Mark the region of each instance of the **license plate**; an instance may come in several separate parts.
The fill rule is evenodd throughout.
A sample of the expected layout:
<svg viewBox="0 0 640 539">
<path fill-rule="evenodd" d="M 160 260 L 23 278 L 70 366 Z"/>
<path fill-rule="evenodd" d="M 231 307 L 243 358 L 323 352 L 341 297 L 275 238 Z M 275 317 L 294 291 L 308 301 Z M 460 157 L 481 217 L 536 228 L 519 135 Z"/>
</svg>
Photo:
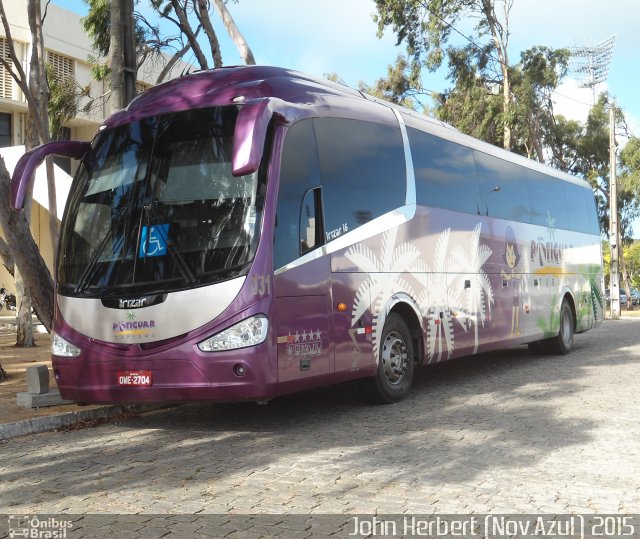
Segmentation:
<svg viewBox="0 0 640 539">
<path fill-rule="evenodd" d="M 152 371 L 118 371 L 117 373 L 118 381 L 119 386 L 152 386 Z"/>
</svg>

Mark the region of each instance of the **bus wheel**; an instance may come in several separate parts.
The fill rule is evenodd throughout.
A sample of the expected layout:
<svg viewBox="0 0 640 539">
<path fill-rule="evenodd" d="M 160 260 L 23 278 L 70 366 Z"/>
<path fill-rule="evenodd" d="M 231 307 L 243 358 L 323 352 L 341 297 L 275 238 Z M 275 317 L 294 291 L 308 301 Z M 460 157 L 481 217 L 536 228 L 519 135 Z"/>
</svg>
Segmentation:
<svg viewBox="0 0 640 539">
<path fill-rule="evenodd" d="M 377 372 L 375 377 L 366 381 L 370 395 L 375 402 L 385 404 L 398 402 L 408 395 L 413 380 L 415 369 L 415 362 L 414 351 L 410 331 L 401 316 L 391 313 L 386 320 L 382 334 Z"/>
<path fill-rule="evenodd" d="M 574 329 L 574 324 L 573 313 L 569 304 L 566 299 L 564 299 L 561 306 L 560 313 L 560 324 L 559 331 L 557 336 L 546 341 L 546 348 L 551 354 L 564 355 L 569 353 L 573 345 Z"/>
</svg>

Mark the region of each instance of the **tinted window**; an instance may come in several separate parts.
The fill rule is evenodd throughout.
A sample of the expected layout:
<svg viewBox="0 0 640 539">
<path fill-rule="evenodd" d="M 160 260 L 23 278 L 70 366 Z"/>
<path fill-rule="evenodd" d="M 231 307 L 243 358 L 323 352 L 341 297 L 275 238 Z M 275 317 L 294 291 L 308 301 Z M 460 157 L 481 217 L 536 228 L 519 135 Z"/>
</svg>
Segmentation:
<svg viewBox="0 0 640 539">
<path fill-rule="evenodd" d="M 160 289 L 171 291 L 223 281 L 247 273 L 253 258 L 259 237 L 265 187 L 263 182 L 264 172 L 238 177 L 232 175 L 231 157 L 237 109 L 233 107 L 214 107 L 150 117 L 100 132 L 94 141 L 91 154 L 83 163 L 70 191 L 61 240 L 58 274 L 63 293 L 99 296 L 126 288 L 128 294 L 141 294 Z"/>
<path fill-rule="evenodd" d="M 283 147 L 276 219 L 274 261 L 275 268 L 281 267 L 294 260 L 300 256 L 300 239 L 299 222 L 301 218 L 301 204 L 307 190 L 320 185 L 320 175 L 313 124 L 313 120 L 304 120 L 295 124 L 289 129 Z"/>
<path fill-rule="evenodd" d="M 0 147 L 7 147 L 11 146 L 11 114 L 5 113 L 0 113 Z"/>
<path fill-rule="evenodd" d="M 321 221 L 321 192 L 320 187 L 312 190 L 307 191 L 303 199 L 300 214 L 299 236 L 300 254 L 303 255 L 313 250 L 324 243 L 323 239 Z"/>
<path fill-rule="evenodd" d="M 599 226 L 593 193 L 591 189 L 582 187 L 568 182 L 563 182 L 563 188 L 567 212 L 569 229 L 590 234 L 599 234 Z"/>
<path fill-rule="evenodd" d="M 532 223 L 538 225 L 545 226 L 551 228 L 558 228 L 569 229 L 569 221 L 567 217 L 567 208 L 565 204 L 565 196 L 564 189 L 566 182 L 557 178 L 532 170 L 527 169 L 525 173 L 531 201 L 531 207 Z"/>
<path fill-rule="evenodd" d="M 472 149 L 466 147 L 409 127 L 408 134 L 411 149 L 416 181 L 416 199 L 418 204 L 469 213 L 475 213 L 479 212 L 478 199 L 478 186 Z"/>
<path fill-rule="evenodd" d="M 481 152 L 475 152 L 480 188 L 480 205 L 482 214 L 494 217 L 528 223 L 530 222 L 529 198 L 523 174 L 523 168 L 515 164 Z"/>
<path fill-rule="evenodd" d="M 406 189 L 406 172 L 402 140 L 399 128 L 390 126 L 345 119 L 315 119 L 315 125 L 323 187 L 325 226 L 327 238 L 331 240 L 381 215 L 404 205 Z"/>
</svg>

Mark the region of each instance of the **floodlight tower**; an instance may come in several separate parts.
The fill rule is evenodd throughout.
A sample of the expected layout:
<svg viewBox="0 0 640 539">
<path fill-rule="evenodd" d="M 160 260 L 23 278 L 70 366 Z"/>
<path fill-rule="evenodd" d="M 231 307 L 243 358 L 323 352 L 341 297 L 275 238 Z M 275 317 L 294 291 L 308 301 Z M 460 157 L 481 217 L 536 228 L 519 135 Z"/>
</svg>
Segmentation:
<svg viewBox="0 0 640 539">
<path fill-rule="evenodd" d="M 605 81 L 608 75 L 610 62 L 612 58 L 616 35 L 614 35 L 593 46 L 587 46 L 583 45 L 570 47 L 570 64 L 572 71 L 579 76 L 578 83 L 580 88 L 590 88 L 592 93 L 592 104 L 595 104 L 595 90 L 597 85 Z"/>
<path fill-rule="evenodd" d="M 610 109 L 610 179 L 609 184 L 610 226 L 609 235 L 611 251 L 610 288 L 611 315 L 613 319 L 618 319 L 620 314 L 619 262 L 622 245 L 619 229 L 617 198 L 616 163 L 615 120 L 615 108 L 613 103 Z M 574 73 L 579 74 L 578 84 L 580 88 L 591 88 L 591 95 L 592 107 L 595 103 L 596 95 L 596 86 L 607 79 L 615 41 L 617 35 L 613 35 L 593 47 L 585 46 L 575 46 L 570 48 L 570 64 Z"/>
</svg>

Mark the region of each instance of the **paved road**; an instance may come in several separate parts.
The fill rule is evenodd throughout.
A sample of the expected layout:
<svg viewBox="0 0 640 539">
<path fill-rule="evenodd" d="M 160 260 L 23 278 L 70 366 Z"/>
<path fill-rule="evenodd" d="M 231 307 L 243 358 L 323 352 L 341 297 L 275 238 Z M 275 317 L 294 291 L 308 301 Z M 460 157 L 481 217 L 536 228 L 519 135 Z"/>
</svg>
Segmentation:
<svg viewBox="0 0 640 539">
<path fill-rule="evenodd" d="M 566 357 L 533 356 L 524 348 L 443 364 L 421 371 L 410 399 L 393 406 L 366 405 L 354 384 L 278 399 L 268 405 L 194 405 L 83 430 L 29 436 L 0 444 L 0 512 L 21 513 L 347 513 L 565 513 L 569 512 L 640 513 L 640 320 L 606 321 L 601 328 L 576 337 L 575 350 Z"/>
</svg>

